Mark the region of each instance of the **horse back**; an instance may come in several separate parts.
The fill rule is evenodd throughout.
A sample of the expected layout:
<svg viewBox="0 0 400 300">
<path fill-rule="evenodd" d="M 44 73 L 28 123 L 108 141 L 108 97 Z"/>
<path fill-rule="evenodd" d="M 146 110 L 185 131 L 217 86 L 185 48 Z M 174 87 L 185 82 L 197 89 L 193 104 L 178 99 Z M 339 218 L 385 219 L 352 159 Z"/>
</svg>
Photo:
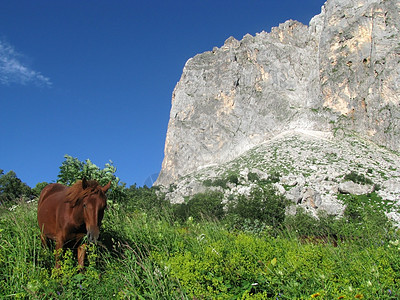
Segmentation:
<svg viewBox="0 0 400 300">
<path fill-rule="evenodd" d="M 61 184 L 58 183 L 48 184 L 45 188 L 44 187 L 40 195 L 39 201 L 38 204 L 39 206 L 43 203 L 52 195 L 58 193 L 63 193 L 66 191 L 67 187 Z"/>
<path fill-rule="evenodd" d="M 43 234 L 47 237 L 51 239 L 55 240 L 59 227 L 62 216 L 65 212 L 64 208 L 65 206 L 66 193 L 68 188 L 58 183 L 54 183 L 47 186 L 42 190 L 38 204 L 38 208 L 37 217 L 39 226 Z"/>
</svg>

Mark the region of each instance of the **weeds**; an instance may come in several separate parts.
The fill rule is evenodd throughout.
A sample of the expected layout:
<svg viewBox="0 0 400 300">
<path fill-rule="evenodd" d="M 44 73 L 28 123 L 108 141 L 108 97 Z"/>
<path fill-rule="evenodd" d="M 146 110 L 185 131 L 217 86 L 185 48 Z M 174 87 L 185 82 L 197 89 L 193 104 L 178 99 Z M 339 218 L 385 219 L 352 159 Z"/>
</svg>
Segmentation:
<svg viewBox="0 0 400 300">
<path fill-rule="evenodd" d="M 377 214 L 365 204 L 355 202 L 341 219 L 321 214 L 319 219 L 313 219 L 305 212 L 299 212 L 296 216 L 279 219 L 279 227 L 260 217 L 232 231 L 224 219 L 212 221 L 191 216 L 179 220 L 170 209 L 155 211 L 150 203 L 140 209 L 137 204 L 112 205 L 105 214 L 99 244 L 89 246 L 85 271 L 80 273 L 76 261 L 71 251 L 64 252 L 60 269 L 54 269 L 54 253 L 40 246 L 39 229 L 36 223 L 36 204 L 22 204 L 13 211 L 4 211 L 0 216 L 0 295 L 5 298 L 56 299 L 224 299 L 307 299 L 311 298 L 342 299 L 360 298 L 369 299 L 397 299 L 400 295 L 400 236 L 382 214 Z M 302 235 L 313 236 L 336 236 L 337 245 L 327 242 L 317 243 L 301 240 Z M 266 203 L 257 203 L 265 197 L 255 197 L 257 204 L 254 209 Z M 127 210 L 128 206 L 136 209 Z"/>
</svg>

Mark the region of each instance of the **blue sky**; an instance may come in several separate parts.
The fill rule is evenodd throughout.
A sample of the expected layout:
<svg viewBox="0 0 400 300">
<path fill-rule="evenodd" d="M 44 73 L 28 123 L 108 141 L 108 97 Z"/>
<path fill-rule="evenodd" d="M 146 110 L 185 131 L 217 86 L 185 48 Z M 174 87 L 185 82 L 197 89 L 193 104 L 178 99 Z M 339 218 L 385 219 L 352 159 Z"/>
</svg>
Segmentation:
<svg viewBox="0 0 400 300">
<path fill-rule="evenodd" d="M 228 37 L 233 36 L 239 40 L 247 33 L 253 35 L 262 31 L 268 31 L 289 19 L 297 20 L 305 24 L 315 15 L 319 14 L 324 1 L 318 0 L 288 0 L 272 1 L 262 0 L 134 1 L 24 0 L 1 0 L 0 6 L 0 167 L 5 173 L 13 169 L 22 181 L 33 187 L 39 182 L 55 182 L 65 154 L 84 160 L 88 158 L 100 168 L 111 159 L 117 168 L 117 176 L 129 186 L 135 183 L 143 185 L 147 177 L 160 171 L 164 153 L 164 145 L 169 117 L 172 92 L 181 75 L 185 62 L 195 55 L 221 46 Z"/>
</svg>

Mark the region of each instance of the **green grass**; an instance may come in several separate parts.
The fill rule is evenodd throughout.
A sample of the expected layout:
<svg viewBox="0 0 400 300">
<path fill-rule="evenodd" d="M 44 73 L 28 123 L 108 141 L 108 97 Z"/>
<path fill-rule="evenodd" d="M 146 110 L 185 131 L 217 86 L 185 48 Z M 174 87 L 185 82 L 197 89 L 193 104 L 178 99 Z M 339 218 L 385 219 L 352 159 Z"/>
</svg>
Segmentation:
<svg viewBox="0 0 400 300">
<path fill-rule="evenodd" d="M 197 222 L 190 217 L 180 223 L 168 212 L 148 213 L 143 210 L 125 210 L 123 205 L 114 205 L 107 210 L 103 221 L 100 244 L 89 247 L 87 264 L 83 273 L 79 273 L 77 265 L 72 253 L 66 252 L 60 269 L 54 270 L 54 256 L 51 250 L 43 249 L 40 244 L 39 231 L 36 220 L 36 204 L 21 204 L 15 211 L 0 211 L 0 298 L 49 299 L 264 299 L 309 299 L 313 297 L 324 299 L 352 299 L 359 297 L 366 299 L 397 299 L 400 295 L 400 236 L 381 216 L 375 218 L 371 211 L 358 211 L 359 215 L 347 215 L 341 221 L 322 215 L 320 220 L 312 219 L 304 212 L 295 217 L 289 218 L 279 227 L 266 226 L 263 231 L 230 230 L 223 221 L 207 221 Z M 300 236 L 308 233 L 315 236 L 336 234 L 340 228 L 343 238 L 337 240 L 337 247 L 329 242 L 304 242 Z M 378 221 L 382 222 L 378 231 L 374 228 Z M 312 233 L 314 227 L 322 230 Z"/>
<path fill-rule="evenodd" d="M 399 210 L 396 205 L 396 201 L 385 200 L 380 197 L 376 192 L 372 192 L 372 193 L 361 195 L 338 194 L 338 199 L 342 201 L 345 204 L 349 206 L 354 206 L 357 208 L 365 206 L 369 206 L 375 211 L 380 212 L 378 211 L 385 212 L 397 211 Z"/>
</svg>

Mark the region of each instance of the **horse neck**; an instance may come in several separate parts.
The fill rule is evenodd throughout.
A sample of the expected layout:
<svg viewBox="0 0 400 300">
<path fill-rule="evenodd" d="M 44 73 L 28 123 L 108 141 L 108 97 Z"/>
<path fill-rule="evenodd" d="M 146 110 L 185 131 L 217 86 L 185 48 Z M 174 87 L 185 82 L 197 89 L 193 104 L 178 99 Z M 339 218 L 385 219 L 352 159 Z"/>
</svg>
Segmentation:
<svg viewBox="0 0 400 300">
<path fill-rule="evenodd" d="M 75 223 L 80 226 L 81 225 L 85 223 L 84 221 L 83 208 L 81 203 L 74 207 L 70 206 L 70 216 L 72 220 L 70 220 L 74 223 Z"/>
</svg>

